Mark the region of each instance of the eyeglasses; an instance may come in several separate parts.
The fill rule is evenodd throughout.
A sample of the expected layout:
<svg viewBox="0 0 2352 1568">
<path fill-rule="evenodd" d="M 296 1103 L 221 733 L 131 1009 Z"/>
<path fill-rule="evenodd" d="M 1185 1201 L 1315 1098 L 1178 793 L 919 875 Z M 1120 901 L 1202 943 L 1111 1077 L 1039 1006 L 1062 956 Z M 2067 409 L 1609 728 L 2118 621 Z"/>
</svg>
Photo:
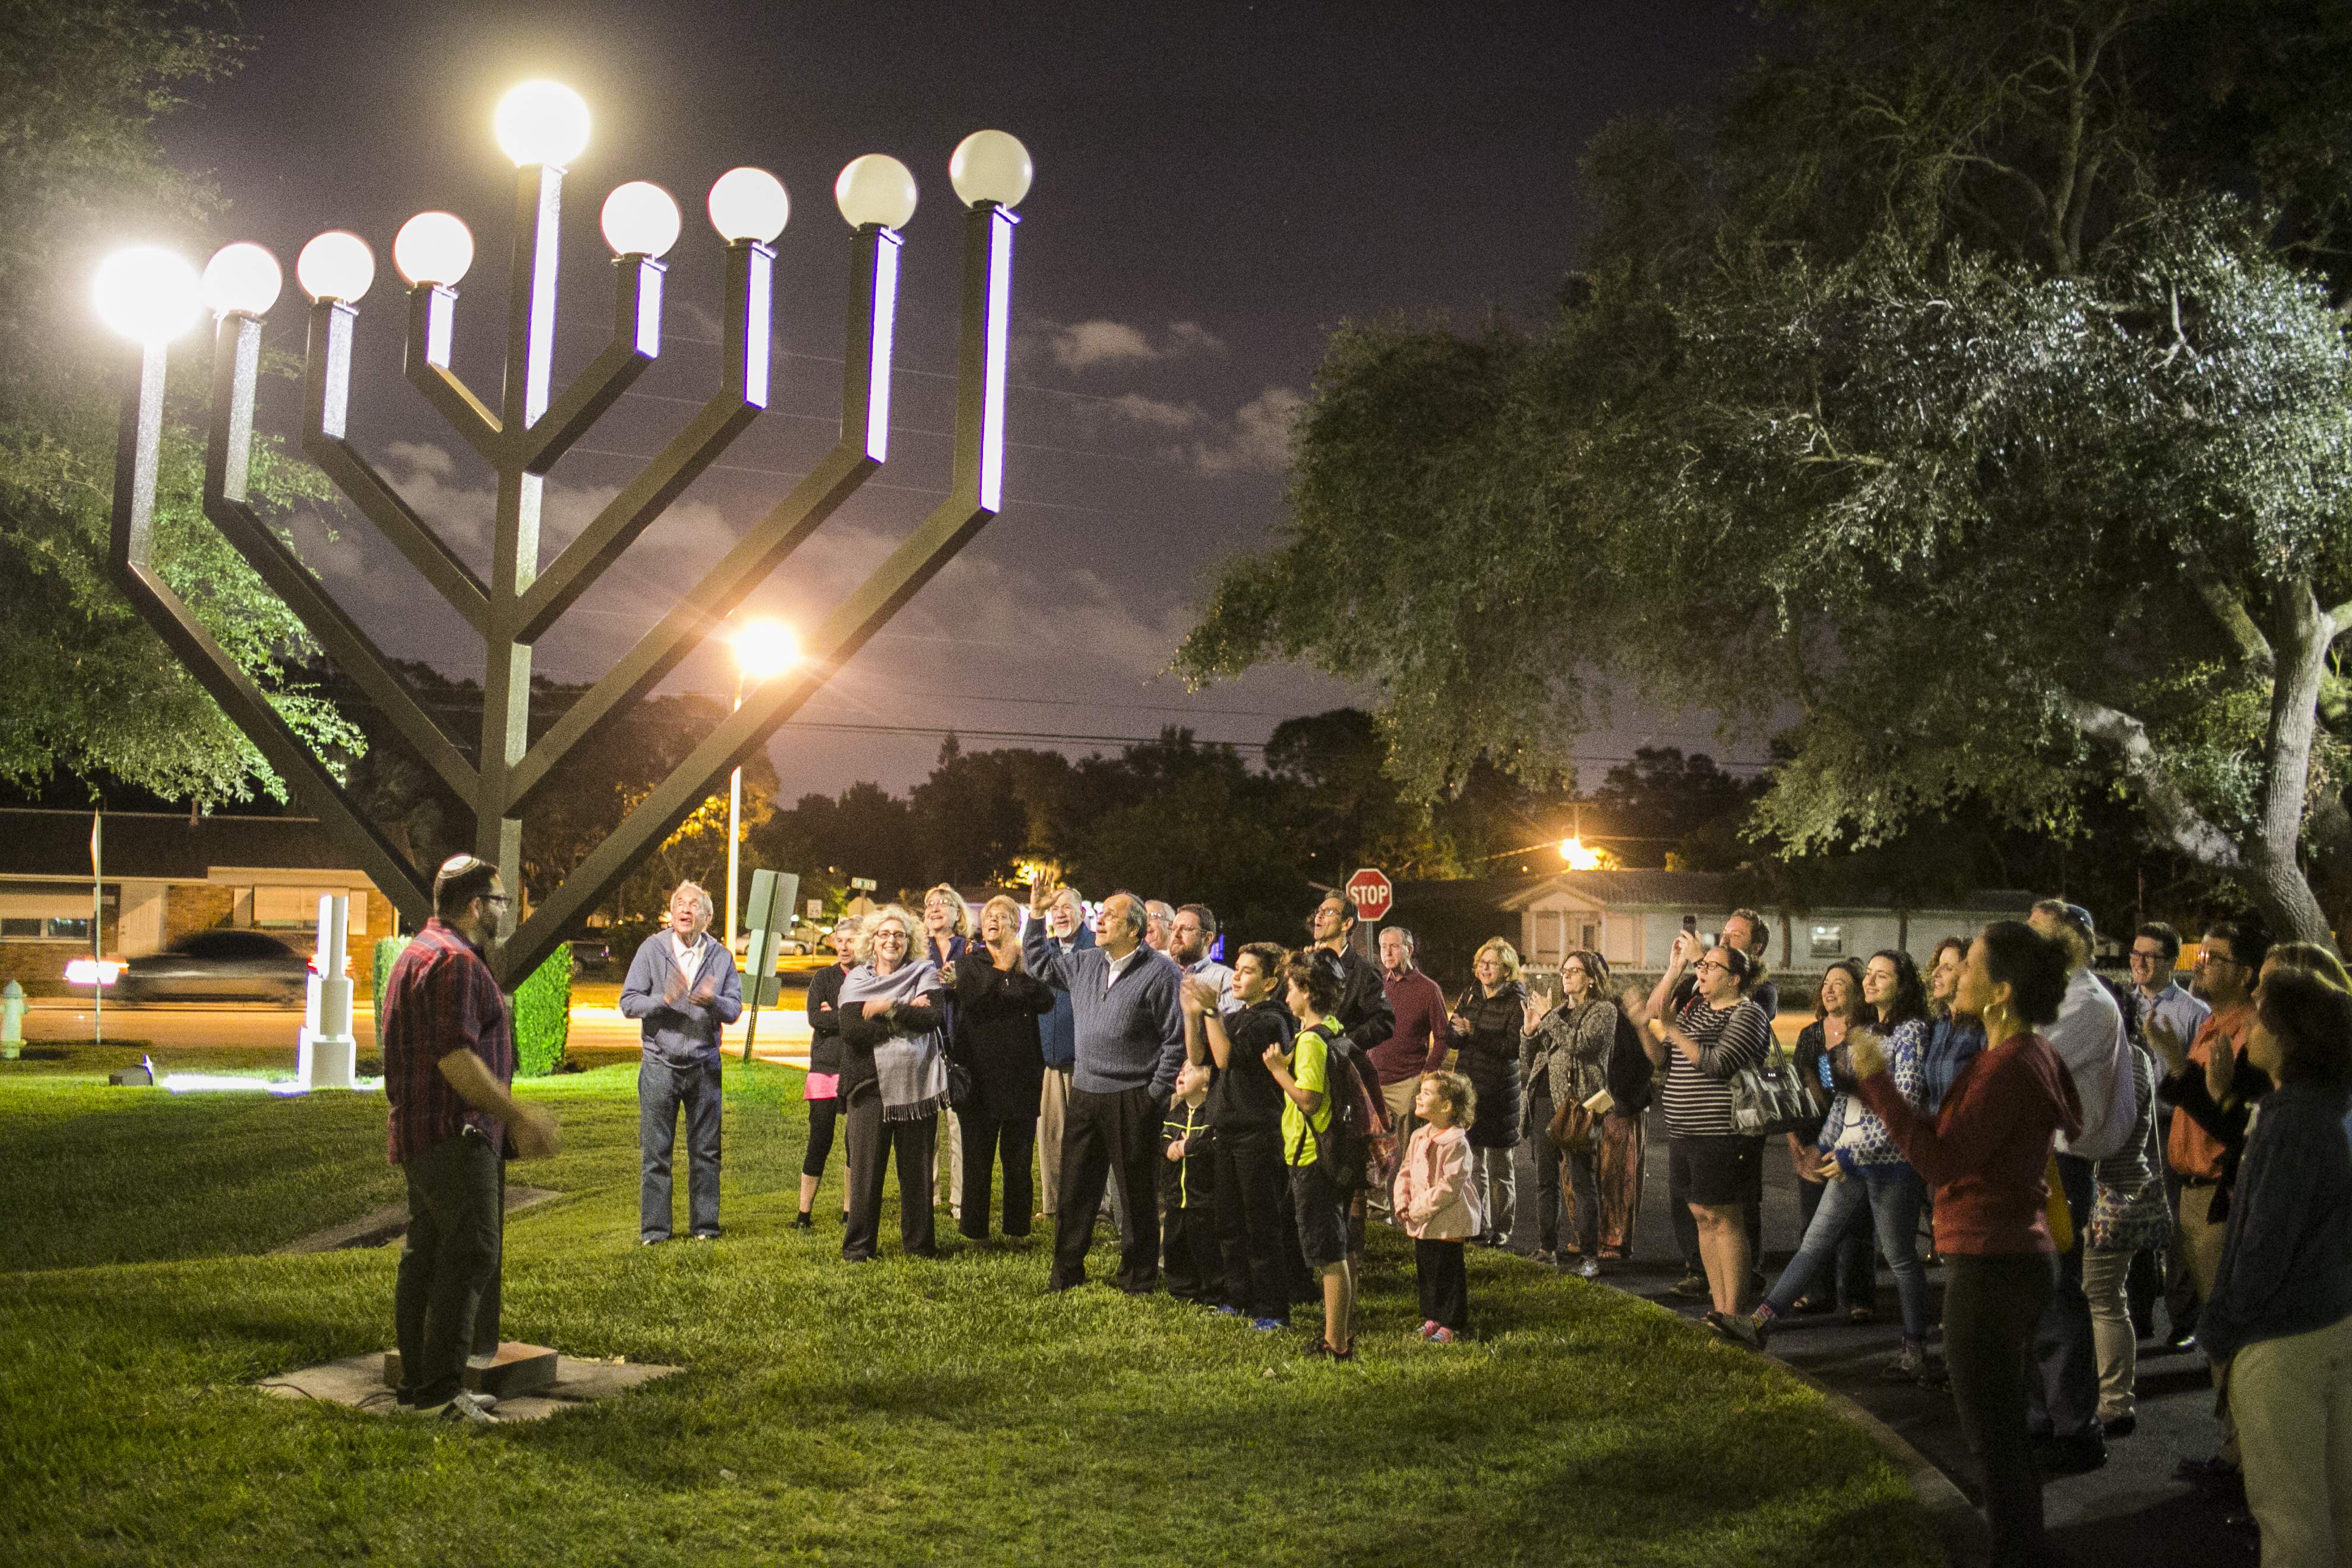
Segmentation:
<svg viewBox="0 0 2352 1568">
<path fill-rule="evenodd" d="M 2201 967 L 2221 964 L 2241 967 L 2248 966 L 2231 956 L 2224 954 L 2215 954 L 2200 951 L 2195 963 Z"/>
<path fill-rule="evenodd" d="M 2128 955 L 2131 961 L 2136 963 L 2144 961 L 2152 963 L 2162 962 L 2164 955 L 2160 950 L 2150 951 L 2135 949 Z"/>
<path fill-rule="evenodd" d="M 1711 969 L 1726 974 L 1730 974 L 1734 973 L 1731 966 L 1726 962 L 1712 960 L 1703 960 L 1696 967 L 1702 970 Z"/>
</svg>

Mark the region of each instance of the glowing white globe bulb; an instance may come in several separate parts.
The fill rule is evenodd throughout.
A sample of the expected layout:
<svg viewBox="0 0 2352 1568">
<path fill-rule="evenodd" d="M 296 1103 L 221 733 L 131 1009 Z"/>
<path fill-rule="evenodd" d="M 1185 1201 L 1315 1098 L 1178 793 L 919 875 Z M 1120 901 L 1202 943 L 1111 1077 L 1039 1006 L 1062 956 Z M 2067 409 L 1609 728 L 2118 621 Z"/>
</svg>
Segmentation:
<svg viewBox="0 0 2352 1568">
<path fill-rule="evenodd" d="M 656 258 L 666 254 L 679 236 L 682 219 L 677 202 L 664 188 L 649 182 L 635 181 L 615 187 L 604 202 L 600 225 L 607 242 L 617 256 L 642 255 Z"/>
<path fill-rule="evenodd" d="M 790 205 L 785 187 L 774 175 L 762 169 L 746 166 L 734 169 L 721 175 L 709 189 L 707 205 L 711 223 L 723 238 L 732 241 L 748 240 L 772 241 L 788 222 Z"/>
<path fill-rule="evenodd" d="M 918 192 L 915 179 L 904 163 L 886 154 L 866 154 L 855 159 L 842 169 L 835 186 L 835 200 L 841 213 L 854 229 L 874 223 L 894 229 L 903 228 L 917 210 Z"/>
<path fill-rule="evenodd" d="M 763 618 L 748 623 L 731 639 L 738 664 L 746 678 L 761 681 L 786 671 L 799 661 L 801 655 L 797 635 L 788 624 Z"/>
<path fill-rule="evenodd" d="M 372 249 L 362 237 L 344 229 L 323 232 L 307 244 L 298 257 L 297 280 L 314 301 L 332 299 L 352 303 L 362 298 L 373 280 L 375 263 Z"/>
<path fill-rule="evenodd" d="M 475 244 L 467 226 L 453 215 L 443 211 L 428 211 L 415 215 L 404 225 L 394 238 L 394 265 L 404 279 L 413 286 L 426 283 L 453 286 L 462 279 L 474 259 Z"/>
<path fill-rule="evenodd" d="M 1016 206 L 1029 190 L 1034 177 L 1034 165 L 1026 148 L 1019 140 L 1002 131 L 985 130 L 968 136 L 956 148 L 950 163 L 950 181 L 958 195 L 969 207 L 989 200 L 1008 207 Z"/>
<path fill-rule="evenodd" d="M 257 244 L 237 241 L 223 247 L 209 260 L 201 278 L 201 300 L 216 318 L 239 311 L 257 317 L 268 311 L 282 291 L 282 270 L 271 252 Z"/>
<path fill-rule="evenodd" d="M 185 258 L 160 246 L 137 246 L 111 254 L 99 266 L 93 294 L 98 313 L 108 329 L 144 345 L 159 344 L 183 333 L 197 322 L 202 306 L 198 273 Z"/>
<path fill-rule="evenodd" d="M 499 103 L 494 118 L 494 132 L 500 149 L 520 167 L 539 164 L 566 166 L 583 150 L 589 139 L 590 115 L 584 100 L 570 88 L 551 80 L 531 80 L 511 89 Z"/>
</svg>

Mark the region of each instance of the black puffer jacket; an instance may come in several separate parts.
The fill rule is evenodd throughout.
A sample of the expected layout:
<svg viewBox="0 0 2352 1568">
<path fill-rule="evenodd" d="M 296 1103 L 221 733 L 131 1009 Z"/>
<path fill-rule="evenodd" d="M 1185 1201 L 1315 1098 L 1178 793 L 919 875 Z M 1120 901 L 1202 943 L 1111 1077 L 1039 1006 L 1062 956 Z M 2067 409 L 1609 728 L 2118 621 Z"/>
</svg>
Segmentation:
<svg viewBox="0 0 2352 1568">
<path fill-rule="evenodd" d="M 1475 1118 L 1469 1131 L 1469 1142 L 1477 1148 L 1512 1148 L 1519 1142 L 1523 1092 L 1520 1054 L 1526 993 L 1519 981 L 1507 981 L 1491 997 L 1475 981 L 1455 1011 L 1468 1027 L 1457 1035 L 1458 1065 L 1477 1093 Z"/>
</svg>

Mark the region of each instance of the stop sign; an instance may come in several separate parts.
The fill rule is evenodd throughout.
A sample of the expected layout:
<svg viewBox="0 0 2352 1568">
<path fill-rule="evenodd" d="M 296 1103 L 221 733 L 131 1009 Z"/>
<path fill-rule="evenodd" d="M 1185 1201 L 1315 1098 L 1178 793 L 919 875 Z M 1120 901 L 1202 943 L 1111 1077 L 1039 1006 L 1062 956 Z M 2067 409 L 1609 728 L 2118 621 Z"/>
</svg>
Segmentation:
<svg viewBox="0 0 2352 1568">
<path fill-rule="evenodd" d="M 1345 886 L 1346 894 L 1356 903 L 1360 919 L 1370 921 L 1378 921 L 1389 912 L 1393 901 L 1393 885 L 1386 874 L 1377 868 L 1367 868 L 1356 870 Z"/>
</svg>

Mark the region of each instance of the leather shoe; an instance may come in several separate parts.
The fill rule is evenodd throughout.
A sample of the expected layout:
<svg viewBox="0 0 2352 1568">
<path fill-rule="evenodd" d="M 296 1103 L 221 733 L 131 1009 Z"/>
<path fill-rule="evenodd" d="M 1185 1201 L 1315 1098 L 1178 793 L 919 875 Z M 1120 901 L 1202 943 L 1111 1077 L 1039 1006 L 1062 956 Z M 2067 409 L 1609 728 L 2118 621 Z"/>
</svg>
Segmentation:
<svg viewBox="0 0 2352 1568">
<path fill-rule="evenodd" d="M 2220 1489 L 2242 1485 L 2242 1477 L 2239 1468 L 2230 1464 L 2218 1455 L 2202 1458 L 2187 1458 L 2179 1461 L 2174 1472 L 2175 1479 L 2203 1487 Z"/>
<path fill-rule="evenodd" d="M 2045 1476 L 2084 1474 L 2103 1467 L 2109 1458 L 2104 1435 L 2095 1424 L 2070 1436 L 2037 1438 L 2034 1446 L 2037 1465 Z"/>
<path fill-rule="evenodd" d="M 2133 1435 L 2137 1426 L 2137 1415 L 2135 1412 L 2100 1424 L 2105 1437 L 2110 1441 Z"/>
</svg>

